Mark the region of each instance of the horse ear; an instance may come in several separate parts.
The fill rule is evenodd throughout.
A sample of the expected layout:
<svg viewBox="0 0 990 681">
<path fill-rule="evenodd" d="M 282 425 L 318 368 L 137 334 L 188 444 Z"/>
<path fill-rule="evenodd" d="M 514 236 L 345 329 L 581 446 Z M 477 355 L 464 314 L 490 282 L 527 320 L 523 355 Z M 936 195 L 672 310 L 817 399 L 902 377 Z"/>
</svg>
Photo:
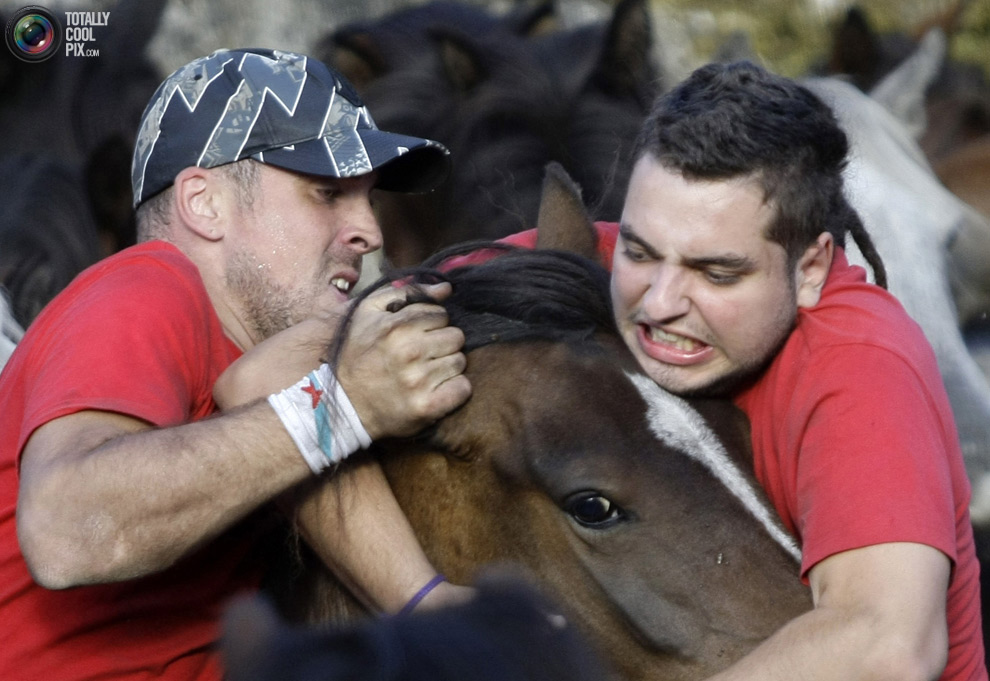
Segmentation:
<svg viewBox="0 0 990 681">
<path fill-rule="evenodd" d="M 909 132 L 916 140 L 920 138 L 927 126 L 925 103 L 925 92 L 941 69 L 946 51 L 946 38 L 941 28 L 933 28 L 927 33 L 919 46 L 911 56 L 905 60 L 893 71 L 884 77 L 870 92 L 870 96 L 882 105 L 905 125 Z"/>
<path fill-rule="evenodd" d="M 537 248 L 550 248 L 567 251 L 591 258 L 597 258 L 597 233 L 582 200 L 580 187 L 572 180 L 561 164 L 552 161 L 546 168 L 537 222 Z"/>
<path fill-rule="evenodd" d="M 843 74 L 851 77 L 858 87 L 862 88 L 871 78 L 873 72 L 880 60 L 880 49 L 877 36 L 862 9 L 855 6 L 848 10 L 843 20 L 834 28 L 827 69 L 829 74 Z"/>
<path fill-rule="evenodd" d="M 511 10 L 506 14 L 505 20 L 510 31 L 517 35 L 525 37 L 533 37 L 550 33 L 560 29 L 560 21 L 556 13 L 552 0 L 547 0 L 533 6 L 517 5 L 517 9 Z"/>
<path fill-rule="evenodd" d="M 616 6 L 608 28 L 600 61 L 593 78 L 604 85 L 606 90 L 620 96 L 633 96 L 647 103 L 652 100 L 655 71 L 652 60 L 653 34 L 651 18 L 645 0 L 621 0 Z"/>
<path fill-rule="evenodd" d="M 388 68 L 385 59 L 370 33 L 361 30 L 347 31 L 343 30 L 327 37 L 316 47 L 316 56 L 336 69 L 361 92 L 370 83 L 387 72 Z"/>
<path fill-rule="evenodd" d="M 465 37 L 448 31 L 436 31 L 433 38 L 437 41 L 442 67 L 448 80 L 457 91 L 465 93 L 470 91 L 487 78 L 488 74 L 477 51 Z"/>
</svg>

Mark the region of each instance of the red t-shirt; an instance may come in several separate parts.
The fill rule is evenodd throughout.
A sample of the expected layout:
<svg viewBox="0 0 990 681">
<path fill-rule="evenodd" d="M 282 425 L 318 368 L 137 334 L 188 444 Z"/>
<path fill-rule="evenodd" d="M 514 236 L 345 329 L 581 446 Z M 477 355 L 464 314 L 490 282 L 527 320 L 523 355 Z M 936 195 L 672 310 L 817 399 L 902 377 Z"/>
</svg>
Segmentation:
<svg viewBox="0 0 990 681">
<path fill-rule="evenodd" d="M 211 392 L 216 378 L 241 353 L 224 333 L 195 266 L 175 246 L 152 241 L 126 250 L 84 271 L 34 321 L 0 377 L 0 567 L 0 680 L 132 679 L 153 677 L 165 679 L 221 679 L 215 646 L 222 607 L 233 594 L 258 585 L 259 566 L 250 554 L 255 533 L 247 521 L 165 572 L 137 580 L 58 591 L 42 589 L 31 580 L 17 543 L 15 519 L 20 453 L 32 431 L 54 418 L 90 408 L 127 414 L 161 427 L 206 417 L 217 410 Z"/>
<path fill-rule="evenodd" d="M 979 574 L 968 507 L 971 493 L 952 412 L 932 349 L 920 329 L 894 297 L 866 280 L 864 269 L 849 265 L 842 249 L 838 249 L 820 303 L 813 308 L 799 310 L 797 327 L 764 374 L 734 400 L 750 418 L 755 472 L 782 519 L 800 541 L 803 554 L 802 577 L 819 561 L 839 552 L 887 542 L 915 542 L 938 548 L 954 562 L 948 595 L 949 659 L 941 679 L 955 681 L 987 680 L 983 646 Z M 618 236 L 617 223 L 597 223 L 599 258 L 609 268 Z M 536 231 L 531 229 L 502 240 L 516 246 L 535 247 Z M 485 260 L 492 252 L 479 252 L 448 262 L 451 267 Z"/>
<path fill-rule="evenodd" d="M 986 679 L 981 623 L 979 574 L 969 513 L 970 487 L 949 402 L 934 354 L 921 330 L 892 295 L 867 282 L 864 269 L 848 265 L 842 249 L 838 249 L 819 303 L 813 308 L 799 310 L 796 328 L 762 377 L 735 399 L 751 420 L 755 472 L 784 522 L 799 539 L 803 550 L 802 575 L 826 557 L 844 551 L 885 542 L 914 542 L 937 548 L 954 562 L 948 594 L 949 660 L 941 679 Z"/>
</svg>

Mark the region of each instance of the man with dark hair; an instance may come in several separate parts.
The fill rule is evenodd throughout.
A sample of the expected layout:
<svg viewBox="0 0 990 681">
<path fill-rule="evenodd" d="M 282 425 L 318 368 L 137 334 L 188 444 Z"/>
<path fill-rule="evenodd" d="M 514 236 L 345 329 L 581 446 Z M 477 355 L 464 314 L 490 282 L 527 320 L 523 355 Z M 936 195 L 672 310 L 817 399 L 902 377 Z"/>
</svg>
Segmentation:
<svg viewBox="0 0 990 681">
<path fill-rule="evenodd" d="M 371 190 L 429 191 L 448 173 L 447 151 L 436 142 L 379 131 L 349 83 L 323 65 L 302 55 L 272 50 L 222 50 L 180 68 L 160 86 L 145 111 L 135 149 L 132 184 L 141 242 L 84 272 L 34 320 L 0 377 L 0 618 L 5 623 L 0 670 L 3 679 L 221 678 L 216 645 L 220 613 L 229 596 L 258 587 L 264 556 L 257 551 L 262 507 L 291 490 L 307 493 L 303 505 L 332 513 L 333 522 L 320 524 L 318 513 L 299 512 L 302 529 L 345 578 L 363 585 L 368 603 L 385 611 L 398 611 L 411 599 L 445 602 L 462 591 L 442 582 L 428 595 L 420 587 L 438 582 L 376 467 L 358 465 L 357 483 L 328 491 L 321 474 L 377 437 L 410 435 L 460 405 L 469 395 L 460 330 L 449 327 L 442 307 L 423 303 L 406 304 L 407 291 L 398 287 L 372 295 L 358 307 L 336 374 L 319 361 L 360 273 L 362 256 L 381 247 L 381 234 L 369 201 Z M 264 366 L 263 382 L 277 387 L 269 397 L 216 416 L 215 382 L 241 354 L 283 334 L 297 334 L 296 346 L 282 342 L 278 364 Z M 428 292 L 439 299 L 450 292 L 441 285 Z"/>
<path fill-rule="evenodd" d="M 843 195 L 842 174 L 849 146 L 830 109 L 803 86 L 747 63 L 704 66 L 657 102 L 642 128 L 613 258 L 613 301 L 621 333 L 643 368 L 659 385 L 679 394 L 731 396 L 751 419 L 756 473 L 788 528 L 800 539 L 803 553 L 801 576 L 811 587 L 815 605 L 717 678 L 795 678 L 986 679 L 981 632 L 978 572 L 968 511 L 970 493 L 951 410 L 932 350 L 919 328 L 884 288 L 867 282 L 864 270 L 848 265 L 842 246 L 851 232 L 882 282 L 882 267 L 858 217 Z"/>
<path fill-rule="evenodd" d="M 811 587 L 815 606 L 717 677 L 721 679 L 986 679 L 981 621 L 979 574 L 969 513 L 970 490 L 951 409 L 933 352 L 919 327 L 884 288 L 884 267 L 859 218 L 844 196 L 842 174 L 850 147 L 830 108 L 805 87 L 746 62 L 706 65 L 656 101 L 639 134 L 621 223 L 598 223 L 600 255 L 612 263 L 612 298 L 619 331 L 644 370 L 662 387 L 680 395 L 731 397 L 751 420 L 755 472 L 782 519 L 802 544 L 801 578 Z M 848 264 L 843 246 L 851 234 L 882 285 L 867 283 L 865 270 Z M 507 243 L 534 246 L 534 231 L 508 237 Z"/>
</svg>

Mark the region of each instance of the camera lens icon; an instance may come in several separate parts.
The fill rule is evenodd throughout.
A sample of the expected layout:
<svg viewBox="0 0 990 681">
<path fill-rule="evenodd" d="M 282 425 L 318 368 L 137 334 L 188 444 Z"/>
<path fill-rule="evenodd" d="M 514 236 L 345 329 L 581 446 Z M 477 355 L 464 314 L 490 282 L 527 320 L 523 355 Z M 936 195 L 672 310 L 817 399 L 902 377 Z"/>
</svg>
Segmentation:
<svg viewBox="0 0 990 681">
<path fill-rule="evenodd" d="M 28 6 L 20 9 L 11 16 L 6 25 L 5 37 L 8 48 L 19 59 L 29 62 L 42 62 L 57 53 L 62 34 L 62 27 L 52 12 L 40 6 Z"/>
</svg>

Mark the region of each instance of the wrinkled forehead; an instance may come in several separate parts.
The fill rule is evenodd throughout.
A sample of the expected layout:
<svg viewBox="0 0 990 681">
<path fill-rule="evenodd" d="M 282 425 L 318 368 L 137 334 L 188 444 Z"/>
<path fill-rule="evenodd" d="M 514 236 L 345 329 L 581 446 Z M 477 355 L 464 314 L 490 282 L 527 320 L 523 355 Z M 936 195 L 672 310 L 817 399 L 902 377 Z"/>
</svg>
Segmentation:
<svg viewBox="0 0 990 681">
<path fill-rule="evenodd" d="M 731 248 L 737 250 L 759 249 L 766 246 L 768 230 L 778 216 L 777 204 L 767 193 L 761 176 L 752 174 L 718 179 L 694 177 L 675 169 L 663 166 L 649 154 L 636 161 L 620 221 L 646 242 L 668 243 L 682 249 Z"/>
</svg>

